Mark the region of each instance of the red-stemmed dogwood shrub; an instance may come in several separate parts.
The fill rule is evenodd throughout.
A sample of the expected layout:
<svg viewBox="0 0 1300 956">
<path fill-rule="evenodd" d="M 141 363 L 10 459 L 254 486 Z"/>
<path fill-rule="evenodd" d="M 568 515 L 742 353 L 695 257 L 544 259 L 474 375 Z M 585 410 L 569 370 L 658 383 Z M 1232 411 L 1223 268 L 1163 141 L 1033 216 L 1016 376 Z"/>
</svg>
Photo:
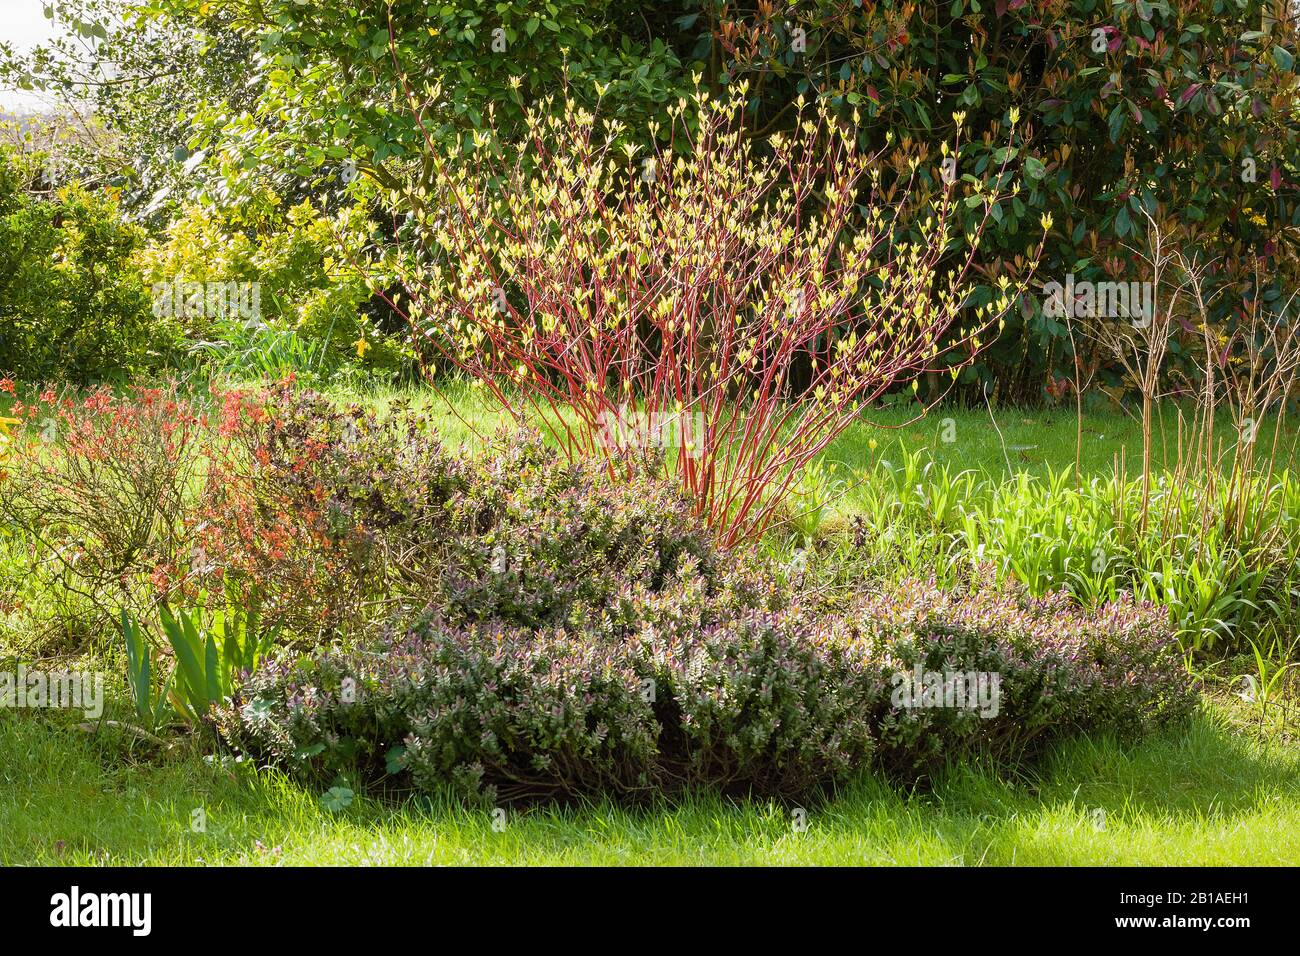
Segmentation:
<svg viewBox="0 0 1300 956">
<path fill-rule="evenodd" d="M 724 547 L 759 535 L 776 521 L 800 471 L 883 392 L 931 371 L 953 372 L 977 352 L 981 336 L 1020 292 L 1003 277 L 999 298 L 986 306 L 970 307 L 965 284 L 979 236 L 970 236 L 961 256 L 950 250 L 956 199 L 952 189 L 925 207 L 873 189 L 873 157 L 859 150 L 852 129 L 809 107 L 797 136 L 756 143 L 744 133 L 741 99 L 716 100 L 702 94 L 678 105 L 657 149 L 640 156 L 619 125 L 576 106 L 531 116 L 525 141 L 507 146 L 484 134 L 468 153 L 449 158 L 429 144 L 428 175 L 404 200 L 414 241 L 391 261 L 407 292 L 394 298 L 424 354 L 467 372 L 513 414 L 542 424 L 573 457 L 603 456 L 615 470 L 628 451 L 658 445 L 699 513 L 715 528 Z M 991 182 L 970 198 L 991 209 L 1011 178 L 994 169 Z M 903 216 L 925 222 L 924 242 L 897 241 Z"/>
</svg>

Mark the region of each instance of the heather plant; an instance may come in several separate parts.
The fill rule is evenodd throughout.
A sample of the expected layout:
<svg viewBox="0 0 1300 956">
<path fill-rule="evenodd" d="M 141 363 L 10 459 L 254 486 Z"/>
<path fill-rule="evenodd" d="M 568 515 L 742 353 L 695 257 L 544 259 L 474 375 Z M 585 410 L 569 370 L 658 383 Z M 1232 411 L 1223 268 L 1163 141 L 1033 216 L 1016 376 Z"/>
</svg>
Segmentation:
<svg viewBox="0 0 1300 956">
<path fill-rule="evenodd" d="M 969 254 L 949 260 L 956 196 L 951 190 L 925 205 L 873 193 L 874 159 L 822 111 L 801 105 L 797 132 L 760 145 L 745 136 L 741 99 L 715 100 L 699 92 L 675 106 L 655 148 L 643 153 L 626 143 L 622 126 L 574 105 L 529 116 L 527 137 L 510 145 L 483 133 L 467 156 L 427 155 L 433 176 L 400 196 L 415 237 L 391 265 L 407 282 L 401 309 L 425 354 L 466 371 L 517 417 L 539 420 L 570 456 L 604 458 L 615 469 L 628 452 L 641 452 L 638 429 L 613 428 L 629 414 L 679 426 L 660 430 L 667 466 L 726 547 L 761 534 L 775 519 L 802 469 L 874 399 L 928 372 L 955 373 L 973 356 L 1018 291 L 1004 274 L 992 302 L 972 304 L 964 291 L 983 223 L 968 228 Z M 919 240 L 898 241 L 896 220 L 913 216 L 922 227 Z M 964 205 L 991 210 L 999 196 L 978 189 Z"/>
<path fill-rule="evenodd" d="M 783 611 L 747 610 L 695 628 L 649 628 L 638 634 L 639 655 L 660 703 L 655 710 L 660 721 L 659 760 L 673 790 L 682 786 L 712 786 L 728 791 L 796 796 L 844 780 L 869 761 L 876 735 L 869 715 L 886 688 L 881 671 L 854 644 L 843 619 L 809 615 L 794 606 Z"/>
<path fill-rule="evenodd" d="M 371 782 L 392 774 L 428 793 L 450 786 L 467 796 L 494 800 L 604 792 L 629 796 L 676 792 L 691 784 L 792 795 L 845 776 L 871 751 L 870 731 L 854 710 L 870 700 L 878 678 L 852 663 L 848 652 L 825 653 L 774 617 L 755 611 L 747 618 L 711 625 L 696 643 L 686 630 L 658 640 L 646 634 L 612 633 L 561 627 L 524 630 L 494 621 L 457 627 L 424 615 L 413 626 L 365 650 L 272 664 L 248 681 L 218 721 L 233 744 L 324 775 L 357 774 Z"/>
<path fill-rule="evenodd" d="M 342 773 L 371 782 L 409 774 L 432 789 L 447 783 L 470 795 L 553 793 L 572 785 L 615 790 L 650 786 L 646 773 L 654 746 L 653 715 L 625 655 L 564 631 L 524 632 L 497 624 L 474 625 L 462 630 L 418 620 L 410 629 L 372 648 L 344 653 L 323 652 L 304 662 L 271 662 L 241 688 L 230 707 L 218 713 L 218 723 L 225 737 L 236 745 L 330 777 Z"/>
<path fill-rule="evenodd" d="M 977 584 L 957 594 L 918 580 L 881 588 L 845 611 L 825 611 L 815 596 L 787 586 L 763 586 L 758 568 L 710 579 L 688 561 L 665 588 L 630 593 L 618 617 L 580 627 L 522 629 L 498 621 L 459 626 L 426 612 L 370 646 L 273 661 L 252 677 L 218 715 L 218 726 L 231 745 L 323 780 L 340 776 L 433 794 L 450 787 L 471 798 L 492 800 L 607 793 L 625 796 L 711 786 L 727 792 L 806 796 L 875 763 L 912 780 L 946 762 L 983 754 L 1005 767 L 1039 755 L 1047 744 L 1069 734 L 1098 730 L 1129 733 L 1188 714 L 1194 699 L 1167 621 L 1154 607 L 1123 600 L 1088 612 L 1059 594 L 1036 600 L 1022 590 L 997 594 Z M 951 672 L 983 674 L 995 694 L 981 709 L 937 700 L 900 701 L 895 690 L 915 673 L 932 682 Z"/>
<path fill-rule="evenodd" d="M 983 673 L 997 676 L 998 698 L 991 711 L 948 706 L 879 709 L 877 735 L 882 762 L 907 771 L 933 765 L 958 753 L 982 753 L 1003 762 L 1016 762 L 1040 753 L 1051 739 L 1097 730 L 1130 735 L 1150 723 L 1183 718 L 1196 703 L 1166 616 L 1151 602 L 1137 602 L 1126 595 L 1092 609 L 1083 609 L 1062 591 L 1034 598 L 1022 587 L 996 589 L 978 574 L 968 586 L 946 590 L 916 579 L 874 591 L 848 614 L 861 630 L 861 640 L 877 655 L 885 656 L 890 674 L 945 674 Z"/>
<path fill-rule="evenodd" d="M 568 461 L 525 432 L 501 437 L 473 461 L 472 470 L 463 488 L 448 504 L 450 535 L 443 550 L 438 591 L 423 591 L 426 597 L 440 592 L 448 613 L 464 620 L 498 619 L 529 627 L 569 624 L 579 628 L 605 613 L 632 588 L 660 589 L 686 561 L 693 561 L 711 575 L 721 562 L 711 532 L 694 514 L 678 488 L 634 462 L 614 476 L 600 461 Z"/>
</svg>

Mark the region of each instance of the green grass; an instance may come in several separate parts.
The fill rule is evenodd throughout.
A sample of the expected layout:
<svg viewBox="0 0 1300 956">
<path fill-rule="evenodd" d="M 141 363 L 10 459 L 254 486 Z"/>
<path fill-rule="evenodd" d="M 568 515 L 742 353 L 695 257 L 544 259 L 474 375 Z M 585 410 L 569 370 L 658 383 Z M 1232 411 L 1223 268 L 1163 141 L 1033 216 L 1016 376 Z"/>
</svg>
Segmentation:
<svg viewBox="0 0 1300 956">
<path fill-rule="evenodd" d="M 909 402 L 891 407 L 874 407 L 863 412 L 860 419 L 828 447 L 824 457 L 858 469 L 882 457 L 898 459 L 903 449 L 923 452 L 937 463 L 972 469 L 996 479 L 1022 470 L 1038 475 L 1075 463 L 1078 422 L 1073 404 L 1035 410 L 1000 408 L 939 408 L 922 415 L 922 406 Z M 380 386 L 331 390 L 341 401 L 355 401 L 383 409 L 400 397 L 428 410 L 446 441 L 452 445 L 477 442 L 474 428 L 484 434 L 509 423 L 509 416 L 495 408 L 490 396 L 460 379 L 438 380 L 438 388 L 398 389 Z M 1104 399 L 1087 402 L 1081 420 L 1080 472 L 1084 475 L 1108 474 L 1121 454 L 1127 458 L 1131 473 L 1140 467 L 1142 443 L 1141 419 Z M 1152 456 L 1157 468 L 1173 466 L 1178 452 L 1178 407 L 1170 401 L 1158 406 Z M 1278 445 L 1280 461 L 1295 463 L 1300 449 L 1300 429 L 1294 421 L 1285 423 Z M 1257 440 L 1262 450 L 1273 446 L 1275 422 L 1270 418 L 1260 422 Z M 1221 440 L 1234 433 L 1230 420 L 1221 415 L 1216 426 Z M 1184 424 L 1191 417 L 1191 408 L 1183 408 Z"/>
<path fill-rule="evenodd" d="M 504 830 L 494 830 L 491 812 L 455 805 L 397 805 L 359 797 L 342 812 L 325 810 L 318 797 L 275 772 L 211 765 L 193 752 L 149 763 L 124 760 L 121 740 L 101 740 L 48 718 L 0 716 L 0 862 L 7 864 L 236 864 L 739 865 L 754 864 L 1011 865 L 1275 865 L 1300 863 L 1300 743 L 1232 730 L 1224 709 L 1216 705 L 1187 724 L 1134 744 L 1082 739 L 1061 748 L 1031 776 L 1012 781 L 973 767 L 949 773 L 928 793 L 909 796 L 877 777 L 867 775 L 826 803 L 807 807 L 807 829 L 796 831 L 791 807 L 767 801 L 733 802 L 702 794 L 669 806 L 634 811 L 604 803 L 561 809 L 534 809 L 507 815 Z M 194 810 L 206 813 L 206 833 L 190 829 Z"/>
<path fill-rule="evenodd" d="M 1109 474 L 1122 456 L 1127 462 L 1130 475 L 1140 471 L 1142 436 L 1140 419 L 1109 402 L 1093 401 L 1077 423 L 1074 405 L 1035 410 L 972 408 L 941 408 L 923 415 L 921 406 L 913 403 L 870 409 L 827 448 L 821 458 L 854 472 L 882 460 L 898 462 L 906 450 L 957 470 L 970 469 L 995 480 L 1023 471 L 1039 477 L 1075 464 L 1080 427 L 1079 471 L 1084 477 Z M 513 427 L 509 415 L 497 408 L 488 393 L 458 378 L 436 381 L 437 388 L 397 388 L 375 385 L 331 388 L 330 393 L 341 402 L 356 402 L 382 410 L 401 399 L 428 412 L 444 442 L 451 447 L 476 445 L 499 428 Z M 1178 454 L 1178 414 L 1175 404 L 1160 405 L 1153 456 L 1157 468 L 1172 468 Z M 1287 422 L 1278 441 L 1278 466 L 1297 463 L 1300 452 L 1300 424 Z M 1268 418 L 1259 425 L 1258 442 L 1261 449 L 1272 449 L 1276 422 Z M 1221 438 L 1232 435 L 1232 424 L 1225 416 L 1216 427 Z M 11 402 L 0 395 L 0 414 L 5 414 Z"/>
</svg>

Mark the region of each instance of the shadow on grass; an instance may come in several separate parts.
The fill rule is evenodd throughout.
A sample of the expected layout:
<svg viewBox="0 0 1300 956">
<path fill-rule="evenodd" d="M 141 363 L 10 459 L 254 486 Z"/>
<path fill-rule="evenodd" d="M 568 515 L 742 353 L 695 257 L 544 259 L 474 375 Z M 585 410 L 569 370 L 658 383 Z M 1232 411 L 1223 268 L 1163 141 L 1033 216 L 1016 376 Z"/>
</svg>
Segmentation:
<svg viewBox="0 0 1300 956">
<path fill-rule="evenodd" d="M 773 801 L 731 801 L 705 792 L 672 803 L 634 811 L 604 800 L 566 808 L 539 808 L 493 817 L 492 809 L 467 807 L 449 798 L 396 806 L 358 796 L 346 809 L 328 811 L 314 793 L 271 771 L 220 765 L 191 753 L 144 763 L 123 761 L 123 740 L 97 740 L 50 716 L 0 714 L 0 862 L 15 864 L 145 863 L 632 864 L 932 864 L 1281 863 L 1300 859 L 1300 746 L 1259 741 L 1234 730 L 1212 710 L 1141 741 L 1124 744 L 1103 738 L 1077 740 L 1058 747 L 1045 763 L 1014 780 L 977 765 L 949 769 L 925 795 L 907 795 L 876 774 L 865 774 L 824 803 L 804 809 Z"/>
</svg>

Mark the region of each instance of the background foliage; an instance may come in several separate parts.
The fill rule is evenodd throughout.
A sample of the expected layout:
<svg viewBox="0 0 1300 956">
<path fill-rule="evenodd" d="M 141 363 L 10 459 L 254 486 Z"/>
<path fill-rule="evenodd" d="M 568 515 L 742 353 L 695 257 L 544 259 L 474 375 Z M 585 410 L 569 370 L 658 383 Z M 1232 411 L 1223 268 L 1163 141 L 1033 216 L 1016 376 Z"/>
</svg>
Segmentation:
<svg viewBox="0 0 1300 956">
<path fill-rule="evenodd" d="M 1145 216 L 1177 224 L 1180 246 L 1212 266 L 1212 322 L 1228 338 L 1241 311 L 1261 307 L 1283 313 L 1296 280 L 1296 238 L 1300 226 L 1295 15 L 1282 0 L 958 0 L 937 4 L 859 0 L 673 0 L 650 9 L 620 0 L 475 3 L 398 0 L 381 4 L 305 4 L 284 0 L 78 0 L 54 5 L 74 37 L 24 57 L 0 49 L 0 77 L 93 104 L 114 136 L 127 209 L 148 215 L 187 196 L 235 207 L 273 192 L 288 210 L 309 197 L 327 214 L 338 204 L 361 204 L 389 236 L 399 232 L 382 192 L 433 177 L 426 133 L 444 149 L 467 146 L 473 133 L 494 124 L 507 139 L 521 130 L 524 113 L 560 91 L 625 123 L 627 137 L 648 143 L 697 74 L 712 93 L 746 81 L 750 137 L 790 130 L 797 96 L 825 100 L 847 123 L 854 109 L 862 147 L 887 150 L 880 172 L 885 189 L 913 182 L 934 192 L 943 184 L 941 144 L 953 142 L 960 113 L 976 135 L 962 145 L 953 173 L 968 196 L 980 180 L 1008 194 L 995 208 L 979 254 L 987 276 L 1023 272 L 1043 213 L 1055 223 L 1036 281 L 1141 280 L 1131 247 L 1143 247 Z M 1031 403 L 1060 396 L 1070 385 L 1130 386 L 1121 369 L 1028 294 L 998 339 L 963 376 L 967 396 Z M 1186 364 L 1196 329 L 1185 329 L 1168 351 L 1170 365 Z M 99 72 L 73 67 L 77 45 L 90 49 Z M 1008 143 L 1009 113 L 1014 107 L 1024 118 Z M 382 188 L 362 199 L 362 179 Z M 966 225 L 984 213 L 974 200 Z"/>
<path fill-rule="evenodd" d="M 30 382 L 52 379 L 87 381 L 116 377 L 125 372 L 163 365 L 173 340 L 168 329 L 154 320 L 146 292 L 131 259 L 146 240 L 143 229 L 123 220 L 114 192 L 92 191 L 77 184 L 40 191 L 41 166 L 0 150 L 0 370 Z"/>
</svg>

